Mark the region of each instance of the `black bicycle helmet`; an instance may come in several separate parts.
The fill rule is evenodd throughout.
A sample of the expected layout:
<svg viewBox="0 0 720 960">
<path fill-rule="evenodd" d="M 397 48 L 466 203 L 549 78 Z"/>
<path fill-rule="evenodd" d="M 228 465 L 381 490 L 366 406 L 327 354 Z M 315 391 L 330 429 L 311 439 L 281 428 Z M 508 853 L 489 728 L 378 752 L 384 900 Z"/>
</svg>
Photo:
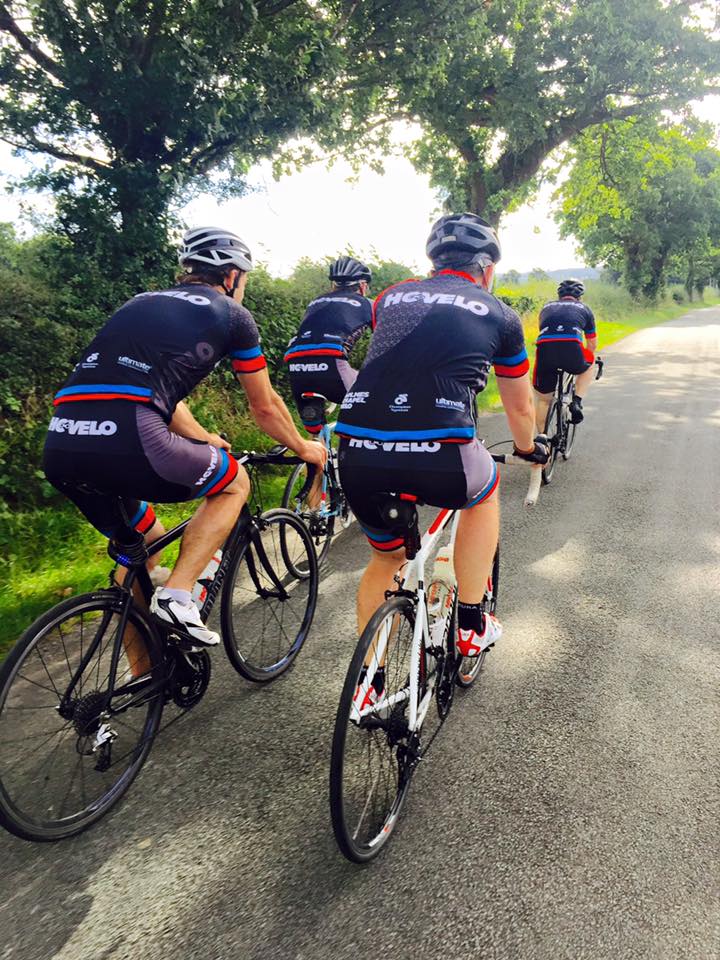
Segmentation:
<svg viewBox="0 0 720 960">
<path fill-rule="evenodd" d="M 500 259 L 501 253 L 500 243 L 493 227 L 481 217 L 471 213 L 444 215 L 433 226 L 426 245 L 426 253 L 436 268 L 458 266 L 471 266 L 486 257 L 496 264 Z"/>
<path fill-rule="evenodd" d="M 372 277 L 370 269 L 362 262 L 350 256 L 343 256 L 334 261 L 329 267 L 329 279 L 333 282 L 339 285 L 350 285 L 358 283 L 362 281 L 370 282 Z"/>
<path fill-rule="evenodd" d="M 570 296 L 579 299 L 584 294 L 585 290 L 584 284 L 581 280 L 574 278 L 570 278 L 560 282 L 558 286 L 558 297 L 561 298 Z"/>
<path fill-rule="evenodd" d="M 216 227 L 201 227 L 188 230 L 183 237 L 178 259 L 181 265 L 186 267 L 195 264 L 209 265 L 215 268 L 235 267 L 246 272 L 253 269 L 252 257 L 249 247 L 239 236 L 230 231 Z"/>
</svg>

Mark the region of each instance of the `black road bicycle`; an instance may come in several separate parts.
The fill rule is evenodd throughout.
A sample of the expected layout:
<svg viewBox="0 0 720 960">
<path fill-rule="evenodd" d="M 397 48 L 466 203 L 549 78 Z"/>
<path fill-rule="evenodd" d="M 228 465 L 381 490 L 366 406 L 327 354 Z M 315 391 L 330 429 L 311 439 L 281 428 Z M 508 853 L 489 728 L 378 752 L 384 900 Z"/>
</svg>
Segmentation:
<svg viewBox="0 0 720 960">
<path fill-rule="evenodd" d="M 211 661 L 207 651 L 195 649 L 187 636 L 151 617 L 147 610 L 153 587 L 144 561 L 183 535 L 187 520 L 147 547 L 141 537 L 127 547 L 111 544 L 107 551 L 127 572 L 120 586 L 112 570 L 109 588 L 71 597 L 49 610 L 27 629 L 0 668 L 0 824 L 24 840 L 54 841 L 77 834 L 106 815 L 128 789 L 150 753 L 165 705 L 172 700 L 183 712 L 197 705 L 210 681 Z M 252 513 L 245 505 L 224 546 L 221 562 L 203 600 L 200 616 L 206 622 L 219 596 L 222 640 L 230 663 L 244 678 L 261 684 L 276 679 L 291 666 L 308 636 L 317 601 L 318 569 L 313 542 L 300 519 L 284 508 Z M 267 453 L 237 455 L 254 477 L 254 467 L 299 462 L 283 455 L 284 447 Z M 306 571 L 301 579 L 294 571 L 300 566 Z"/>
<path fill-rule="evenodd" d="M 547 463 L 542 469 L 542 482 L 548 485 L 552 479 L 559 455 L 566 461 L 570 458 L 576 435 L 577 425 L 571 421 L 569 408 L 574 394 L 575 376 L 558 369 L 554 394 L 547 413 L 544 432 L 550 443 L 550 457 Z M 595 379 L 599 380 L 603 373 L 604 361 L 598 356 L 594 361 L 598 369 Z"/>
</svg>

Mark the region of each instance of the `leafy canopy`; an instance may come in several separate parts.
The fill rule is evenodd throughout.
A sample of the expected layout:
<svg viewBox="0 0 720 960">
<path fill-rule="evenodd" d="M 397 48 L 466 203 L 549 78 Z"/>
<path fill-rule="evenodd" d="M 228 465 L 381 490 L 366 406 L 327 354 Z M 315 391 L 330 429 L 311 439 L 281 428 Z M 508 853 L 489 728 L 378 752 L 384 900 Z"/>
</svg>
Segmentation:
<svg viewBox="0 0 720 960">
<path fill-rule="evenodd" d="M 632 294 L 655 298 L 662 288 L 671 262 L 676 270 L 720 243 L 720 152 L 714 147 L 711 127 L 693 122 L 677 125 L 641 119 L 605 125 L 580 137 L 570 151 L 571 173 L 558 193 L 562 203 L 558 214 L 562 235 L 575 235 L 587 260 L 592 264 L 603 263 L 618 271 Z"/>
</svg>

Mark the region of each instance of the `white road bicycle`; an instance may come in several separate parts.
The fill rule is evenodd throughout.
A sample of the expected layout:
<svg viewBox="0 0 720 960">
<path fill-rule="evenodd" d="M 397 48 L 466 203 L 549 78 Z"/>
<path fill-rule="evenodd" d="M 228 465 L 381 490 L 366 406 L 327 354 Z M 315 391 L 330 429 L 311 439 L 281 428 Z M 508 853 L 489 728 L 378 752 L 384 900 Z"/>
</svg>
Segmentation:
<svg viewBox="0 0 720 960">
<path fill-rule="evenodd" d="M 457 618 L 457 588 L 453 577 L 426 582 L 426 566 L 445 530 L 450 526 L 450 557 L 461 513 L 443 508 L 421 539 L 416 503 L 401 494 L 385 494 L 381 508 L 386 523 L 397 536 L 403 536 L 408 560 L 394 590 L 389 592 L 360 637 L 345 679 L 336 718 L 330 770 L 330 803 L 333 828 L 340 850 L 350 861 L 365 863 L 379 854 L 394 831 L 414 773 L 451 710 L 456 686 L 470 687 L 483 669 L 487 651 L 476 658 L 463 658 L 456 652 Z M 499 547 L 483 601 L 486 611 L 495 613 L 499 583 Z M 434 703 L 440 723 L 423 742 L 423 726 Z M 526 461 L 510 455 L 492 455 L 496 462 L 528 465 Z"/>
</svg>

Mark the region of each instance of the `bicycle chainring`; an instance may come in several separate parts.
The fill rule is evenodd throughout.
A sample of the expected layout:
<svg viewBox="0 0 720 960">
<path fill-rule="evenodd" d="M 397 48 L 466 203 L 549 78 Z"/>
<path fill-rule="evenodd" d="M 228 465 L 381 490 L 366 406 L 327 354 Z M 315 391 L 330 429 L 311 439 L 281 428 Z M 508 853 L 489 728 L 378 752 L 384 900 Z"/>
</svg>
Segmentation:
<svg viewBox="0 0 720 960">
<path fill-rule="evenodd" d="M 177 649 L 174 653 L 175 663 L 169 691 L 175 704 L 182 710 L 190 710 L 202 699 L 209 685 L 211 674 L 211 659 L 207 651 L 184 651 Z"/>
</svg>

